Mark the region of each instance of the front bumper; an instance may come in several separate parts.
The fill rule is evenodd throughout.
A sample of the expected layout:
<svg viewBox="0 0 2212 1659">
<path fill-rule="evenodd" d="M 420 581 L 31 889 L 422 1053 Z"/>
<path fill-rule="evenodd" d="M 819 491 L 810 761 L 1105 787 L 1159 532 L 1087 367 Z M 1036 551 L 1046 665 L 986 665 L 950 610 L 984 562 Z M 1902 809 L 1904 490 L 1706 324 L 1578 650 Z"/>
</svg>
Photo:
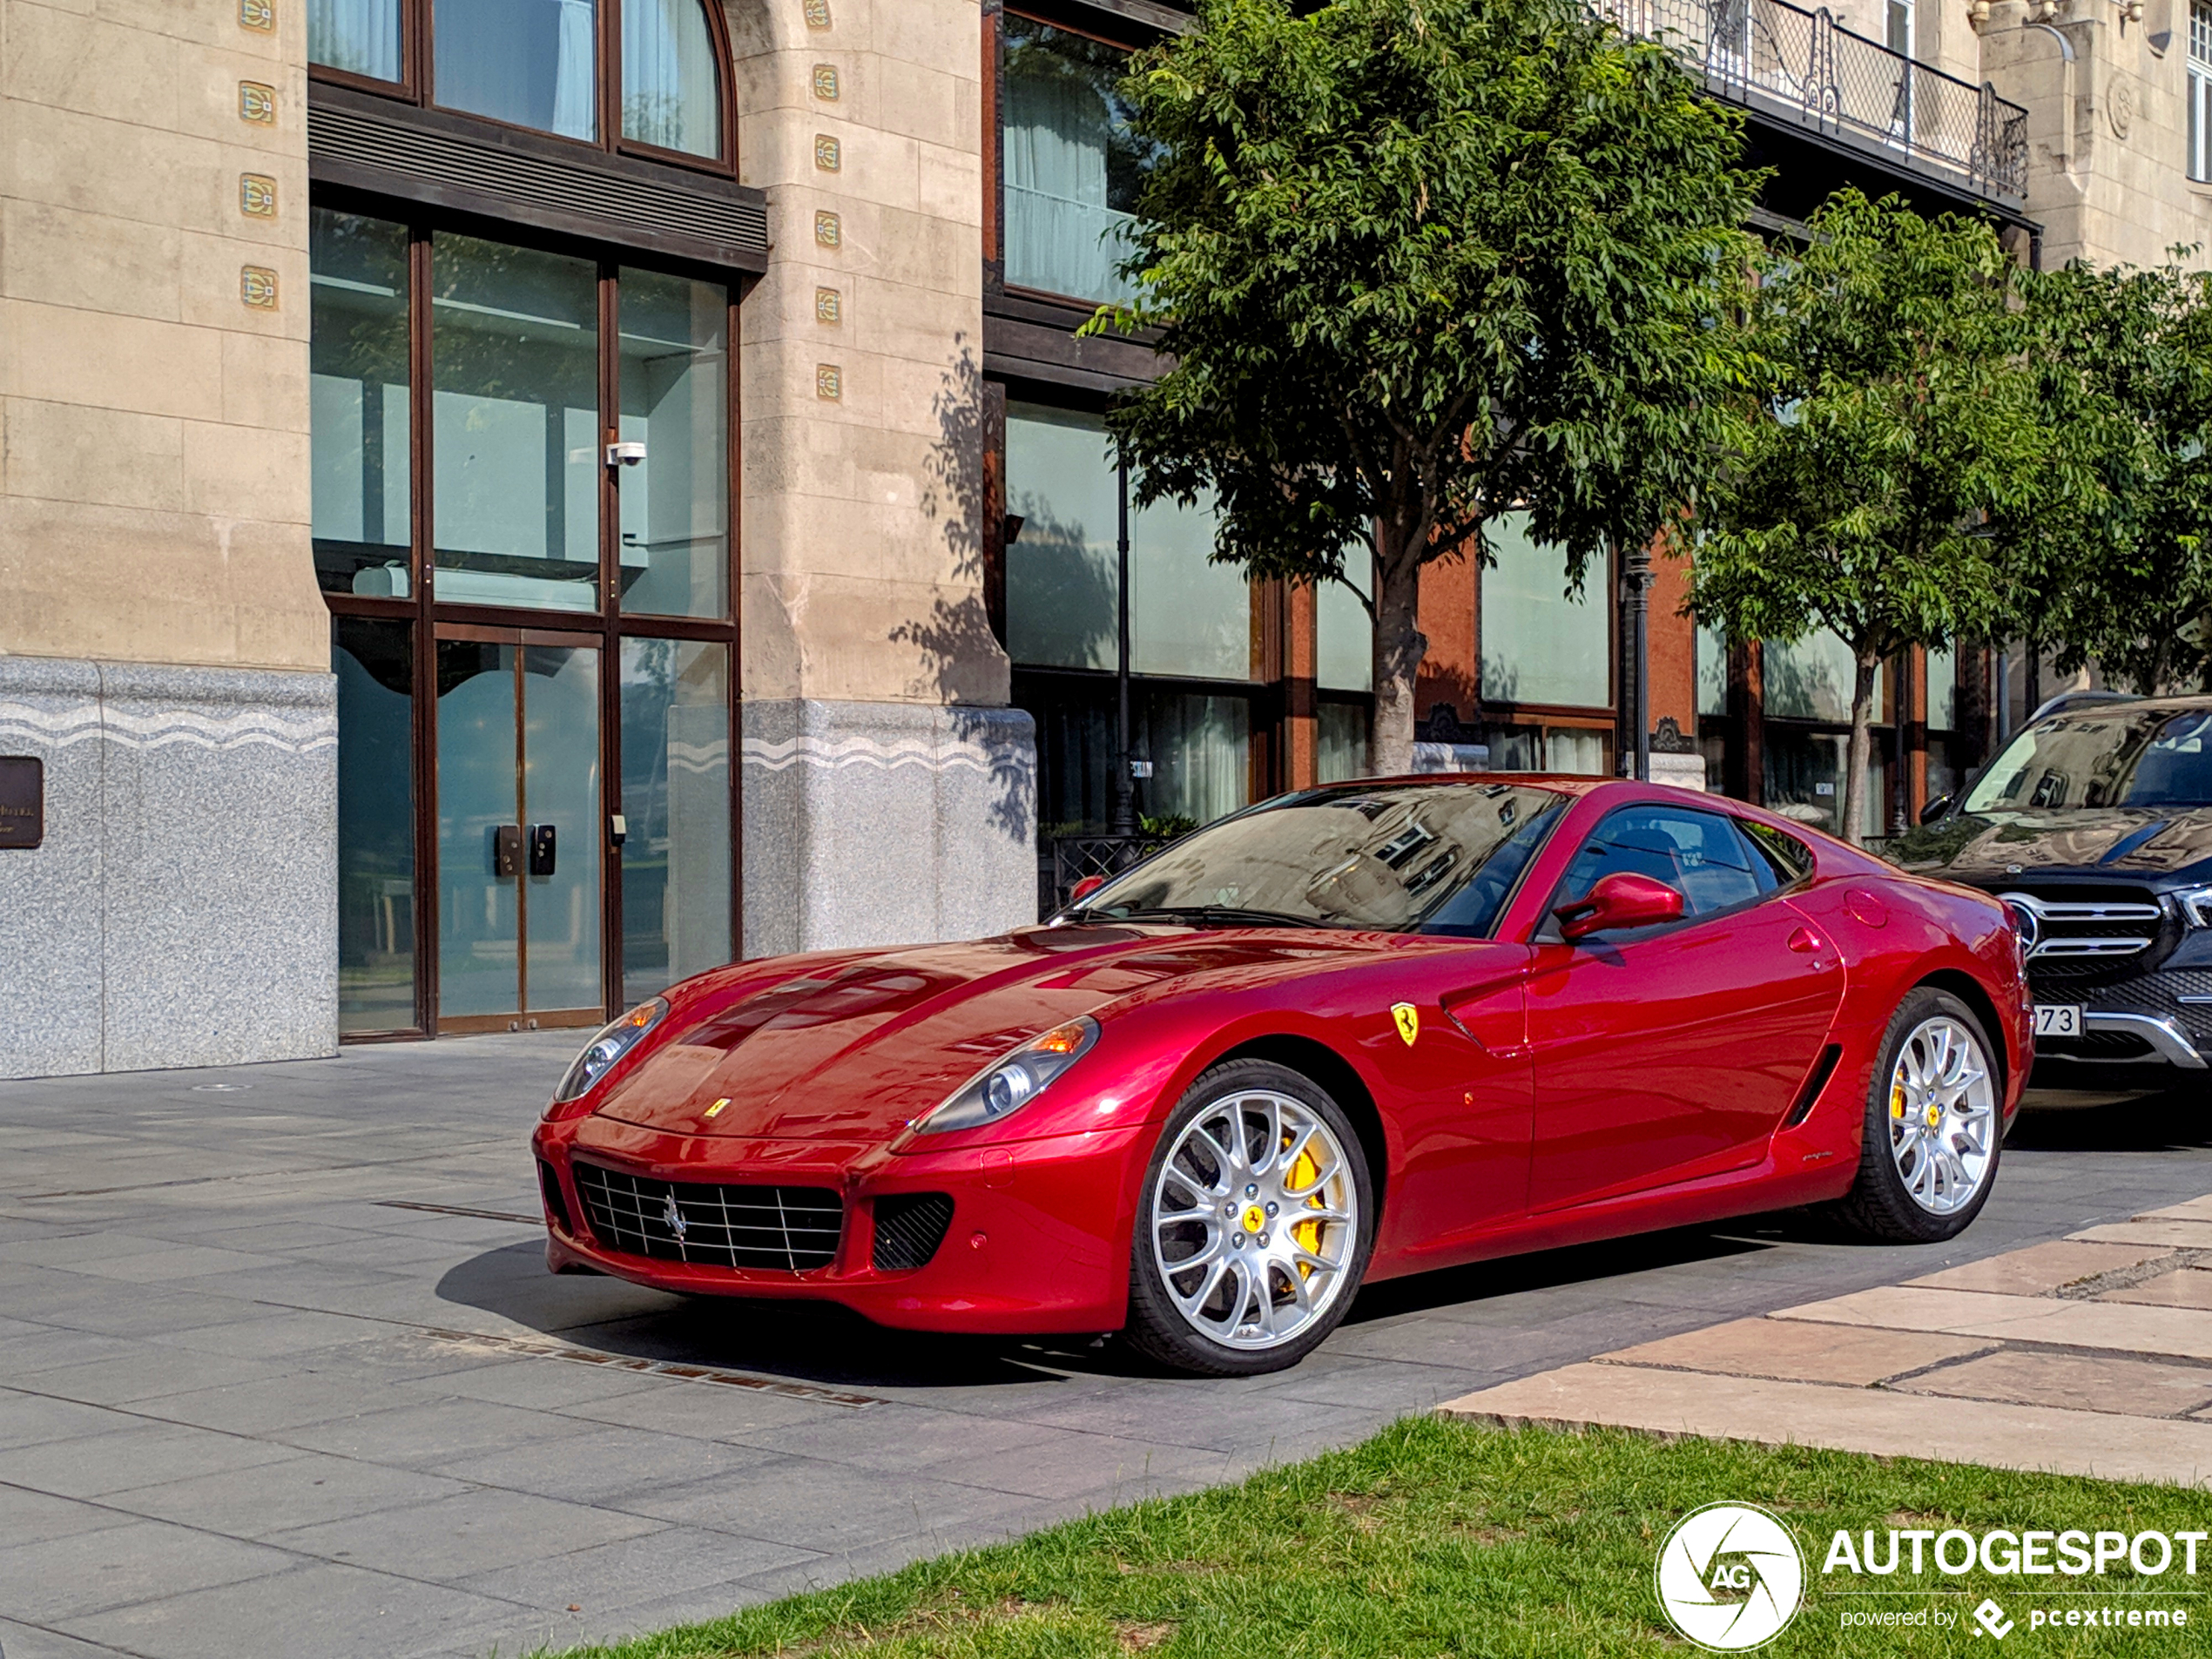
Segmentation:
<svg viewBox="0 0 2212 1659">
<path fill-rule="evenodd" d="M 2037 1003 L 2076 1003 L 2083 1008 L 2083 1035 L 2080 1039 L 2038 1038 L 2037 1059 L 2074 1066 L 2161 1068 L 2175 1072 L 2203 1072 L 2212 1066 L 2212 973 L 2202 968 L 2164 968 L 2104 983 L 2086 984 L 2057 978 L 2032 985 Z"/>
<path fill-rule="evenodd" d="M 1125 1323 L 1129 1271 L 1129 1222 L 1152 1137 L 1148 1125 L 955 1150 L 894 1155 L 880 1146 L 671 1135 L 590 1116 L 539 1126 L 532 1140 L 547 1190 L 548 1265 L 556 1271 L 583 1267 L 667 1291 L 737 1297 L 835 1302 L 884 1325 L 921 1330 L 1007 1334 L 1113 1331 Z M 617 1249 L 595 1228 L 574 1175 L 577 1159 L 655 1184 L 833 1189 L 843 1200 L 843 1230 L 828 1265 L 796 1271 L 716 1265 Z M 953 1214 L 934 1253 L 917 1267 L 888 1269 L 877 1266 L 875 1201 L 921 1192 L 949 1195 Z"/>
</svg>

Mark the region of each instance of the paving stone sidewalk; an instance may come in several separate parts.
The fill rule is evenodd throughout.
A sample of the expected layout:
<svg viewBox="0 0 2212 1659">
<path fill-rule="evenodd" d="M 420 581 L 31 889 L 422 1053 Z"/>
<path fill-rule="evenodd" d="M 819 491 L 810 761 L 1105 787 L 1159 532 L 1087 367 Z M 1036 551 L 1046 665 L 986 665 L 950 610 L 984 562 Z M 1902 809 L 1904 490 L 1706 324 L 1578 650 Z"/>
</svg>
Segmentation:
<svg viewBox="0 0 2212 1659">
<path fill-rule="evenodd" d="M 961 1341 L 896 1334 L 831 1314 L 671 1298 L 606 1279 L 548 1276 L 526 1134 L 578 1039 L 575 1033 L 349 1049 L 331 1062 L 0 1084 L 0 1642 L 10 1659 L 134 1654 L 150 1659 L 331 1659 L 502 1654 L 642 1632 L 1040 1526 L 1153 1491 L 1183 1491 L 1359 1440 L 1397 1416 L 1632 1345 L 1861 1291 L 2130 1217 L 2212 1189 L 2212 1130 L 2196 1102 L 2033 1117 L 2013 1136 L 1992 1206 L 1963 1238 L 1938 1251 L 1865 1249 L 1770 1217 L 1374 1285 L 1317 1355 L 1280 1376 L 1226 1383 L 1159 1376 L 1109 1343 Z"/>
<path fill-rule="evenodd" d="M 2022 1469 L 2201 1486 L 2212 1484 L 2212 1194 L 1932 1274 L 1624 1348 L 1448 1401 L 1444 1413 L 1504 1425 L 1614 1426 L 1665 1434 L 1816 1447 Z M 1930 1397 L 1954 1402 L 1932 1420 Z"/>
</svg>

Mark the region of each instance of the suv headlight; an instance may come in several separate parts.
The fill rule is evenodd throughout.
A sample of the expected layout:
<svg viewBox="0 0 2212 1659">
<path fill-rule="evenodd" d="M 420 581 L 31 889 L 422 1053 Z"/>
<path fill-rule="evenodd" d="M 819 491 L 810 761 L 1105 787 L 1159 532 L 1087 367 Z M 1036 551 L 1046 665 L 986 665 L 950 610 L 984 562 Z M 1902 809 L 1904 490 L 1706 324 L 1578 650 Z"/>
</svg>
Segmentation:
<svg viewBox="0 0 2212 1659">
<path fill-rule="evenodd" d="M 1096 1043 L 1100 1031 L 1096 1022 L 1082 1015 L 1031 1039 L 974 1077 L 941 1104 L 912 1126 L 919 1132 L 937 1133 L 972 1128 L 1002 1118 L 1032 1101 Z"/>
<path fill-rule="evenodd" d="M 2179 891 L 2175 896 L 2188 925 L 2197 927 L 2212 927 L 2212 886 Z"/>
<path fill-rule="evenodd" d="M 637 1006 L 602 1028 L 572 1063 L 554 1093 L 554 1104 L 564 1104 L 584 1096 L 624 1055 L 657 1026 L 668 1011 L 668 1003 L 657 996 Z"/>
</svg>

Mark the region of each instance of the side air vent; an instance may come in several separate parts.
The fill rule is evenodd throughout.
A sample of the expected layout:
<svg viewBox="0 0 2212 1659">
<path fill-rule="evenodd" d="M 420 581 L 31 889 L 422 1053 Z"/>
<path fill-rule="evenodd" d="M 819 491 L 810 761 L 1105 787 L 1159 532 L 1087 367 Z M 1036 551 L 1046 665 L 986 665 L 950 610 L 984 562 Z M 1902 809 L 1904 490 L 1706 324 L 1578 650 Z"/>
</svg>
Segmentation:
<svg viewBox="0 0 2212 1659">
<path fill-rule="evenodd" d="M 537 1165 L 545 1208 L 549 1218 L 560 1232 L 572 1236 L 574 1232 L 556 1172 L 550 1163 L 540 1158 Z"/>
<path fill-rule="evenodd" d="M 752 270 L 765 269 L 768 245 L 765 196 L 725 178 L 638 160 L 528 134 L 493 136 L 437 112 L 317 85 L 307 114 L 312 179 L 586 237 L 647 246 L 689 258 Z"/>
<path fill-rule="evenodd" d="M 1784 1121 L 1783 1128 L 1794 1128 L 1804 1121 L 1832 1076 L 1840 1059 L 1841 1045 L 1831 1043 L 1823 1048 L 1797 1100 Z"/>
<path fill-rule="evenodd" d="M 953 1197 L 942 1193 L 891 1195 L 873 1201 L 875 1236 L 872 1260 L 878 1271 L 909 1271 L 927 1264 L 941 1245 L 950 1224 L 954 1210 Z"/>
</svg>

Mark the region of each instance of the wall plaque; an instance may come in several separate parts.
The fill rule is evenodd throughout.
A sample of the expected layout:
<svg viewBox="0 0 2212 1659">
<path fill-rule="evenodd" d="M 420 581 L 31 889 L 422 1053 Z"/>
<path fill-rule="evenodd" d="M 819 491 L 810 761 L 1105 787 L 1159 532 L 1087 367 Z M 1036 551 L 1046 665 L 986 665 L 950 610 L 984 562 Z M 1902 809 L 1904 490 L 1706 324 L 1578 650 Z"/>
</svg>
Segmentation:
<svg viewBox="0 0 2212 1659">
<path fill-rule="evenodd" d="M 38 847 L 43 840 L 43 760 L 35 757 L 0 756 L 0 849 Z"/>
</svg>

